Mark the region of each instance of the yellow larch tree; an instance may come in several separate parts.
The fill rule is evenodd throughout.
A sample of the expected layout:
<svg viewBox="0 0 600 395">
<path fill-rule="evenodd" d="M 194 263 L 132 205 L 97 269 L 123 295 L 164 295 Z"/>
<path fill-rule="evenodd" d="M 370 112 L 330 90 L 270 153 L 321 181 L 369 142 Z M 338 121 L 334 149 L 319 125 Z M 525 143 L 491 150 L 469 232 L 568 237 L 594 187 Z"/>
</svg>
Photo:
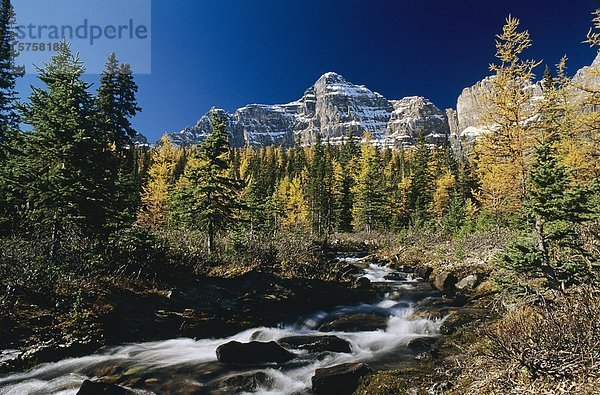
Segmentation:
<svg viewBox="0 0 600 395">
<path fill-rule="evenodd" d="M 177 164 L 181 157 L 181 152 L 173 143 L 169 136 L 165 134 L 151 154 L 151 165 L 148 171 L 148 179 L 147 183 L 143 188 L 143 193 L 141 199 L 142 204 L 140 212 L 138 214 L 138 222 L 143 225 L 151 229 L 156 229 L 165 224 L 168 214 L 168 204 L 169 190 L 174 183 L 174 172 Z"/>
<path fill-rule="evenodd" d="M 535 119 L 531 105 L 534 89 L 531 83 L 534 77 L 534 70 L 540 63 L 533 60 L 522 60 L 522 53 L 532 45 L 528 31 L 519 31 L 519 20 L 509 16 L 501 34 L 497 36 L 496 44 L 498 64 L 491 64 L 490 69 L 494 74 L 491 80 L 490 91 L 485 95 L 484 102 L 486 106 L 482 120 L 488 130 L 475 145 L 476 171 L 481 183 L 480 199 L 482 204 L 495 212 L 512 212 L 521 208 L 524 197 L 529 153 L 533 140 Z"/>
</svg>

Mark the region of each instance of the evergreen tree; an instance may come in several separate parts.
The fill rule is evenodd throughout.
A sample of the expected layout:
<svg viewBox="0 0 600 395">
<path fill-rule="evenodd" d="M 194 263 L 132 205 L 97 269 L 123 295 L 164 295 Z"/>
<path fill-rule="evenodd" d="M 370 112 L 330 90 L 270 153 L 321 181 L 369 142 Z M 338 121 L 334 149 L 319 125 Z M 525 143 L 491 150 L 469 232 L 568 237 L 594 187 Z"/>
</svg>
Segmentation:
<svg viewBox="0 0 600 395">
<path fill-rule="evenodd" d="M 24 74 L 24 68 L 16 65 L 15 60 L 18 55 L 15 48 L 15 42 L 17 33 L 15 27 L 16 23 L 14 10 L 10 0 L 2 0 L 0 8 L 0 160 L 5 159 L 8 152 L 11 148 L 10 139 L 15 134 L 18 129 L 19 121 L 19 115 L 17 109 L 17 93 L 15 89 L 16 80 Z M 16 147 L 12 145 L 13 150 Z"/>
<path fill-rule="evenodd" d="M 353 215 L 355 178 L 358 170 L 358 157 L 360 153 L 360 149 L 356 143 L 352 130 L 349 129 L 347 134 L 344 138 L 337 154 L 338 159 L 332 162 L 332 191 L 333 207 L 334 229 L 340 232 L 351 232 L 353 229 Z"/>
<path fill-rule="evenodd" d="M 433 181 L 430 168 L 431 160 L 431 152 L 421 130 L 413 151 L 413 158 L 411 166 L 412 170 L 411 182 L 408 202 L 408 206 L 411 213 L 411 219 L 414 224 L 418 225 L 429 218 L 429 212 L 433 197 Z"/>
<path fill-rule="evenodd" d="M 332 200 L 331 187 L 332 175 L 331 150 L 323 146 L 319 135 L 317 135 L 317 139 L 315 144 L 312 148 L 312 156 L 308 170 L 308 183 L 307 198 L 309 203 L 310 211 L 311 225 L 314 233 L 319 236 L 327 236 L 330 230 L 332 215 Z"/>
<path fill-rule="evenodd" d="M 14 43 L 16 35 L 14 11 L 10 0 L 2 0 L 0 7 L 0 234 L 12 234 L 20 222 L 20 214 L 21 208 L 24 204 L 24 196 L 20 181 L 23 171 L 20 155 L 24 145 L 22 135 L 19 131 L 19 115 L 17 109 L 18 103 L 15 88 L 17 78 L 21 77 L 24 72 L 23 68 L 15 65 L 16 54 Z"/>
<path fill-rule="evenodd" d="M 211 132 L 203 143 L 193 150 L 187 164 L 184 174 L 176 190 L 173 202 L 175 215 L 178 220 L 194 229 L 203 230 L 207 236 L 207 250 L 209 254 L 215 252 L 215 242 L 217 234 L 225 230 L 240 219 L 240 212 L 242 206 L 238 195 L 241 189 L 240 182 L 230 177 L 229 148 L 228 140 L 229 134 L 226 129 L 225 117 L 213 110 L 211 114 Z"/>
<path fill-rule="evenodd" d="M 139 204 L 139 192 L 137 186 L 135 158 L 135 147 L 131 138 L 137 134 L 131 124 L 131 120 L 140 110 L 137 104 L 136 95 L 138 88 L 133 79 L 133 74 L 129 64 L 120 64 L 113 52 L 107 60 L 104 71 L 101 75 L 97 98 L 97 114 L 100 126 L 104 132 L 108 149 L 106 153 L 107 179 L 110 186 L 108 199 L 113 202 L 110 218 L 113 227 L 119 227 L 132 223 Z"/>
<path fill-rule="evenodd" d="M 334 226 L 336 231 L 343 232 L 350 232 L 353 230 L 352 223 L 353 222 L 352 211 L 354 199 L 352 191 L 354 181 L 352 175 L 347 169 L 350 165 L 346 164 L 346 168 L 336 160 L 333 165 L 333 184 L 332 191 Z"/>
<path fill-rule="evenodd" d="M 356 158 L 360 155 L 360 149 L 357 144 L 354 136 L 352 130 L 348 130 L 348 132 L 344 139 L 340 149 L 339 160 L 343 167 L 347 168 L 350 171 L 352 175 L 354 175 L 356 166 L 355 167 L 355 162 Z"/>
<path fill-rule="evenodd" d="M 381 168 L 379 155 L 377 149 L 371 145 L 371 134 L 365 132 L 364 142 L 361 147 L 361 154 L 359 164 L 359 172 L 354 189 L 354 195 L 355 199 L 353 217 L 357 228 L 362 229 L 369 233 L 377 229 L 380 225 L 385 214 L 383 211 L 384 198 L 382 190 L 383 182 L 381 178 Z"/>
<path fill-rule="evenodd" d="M 517 244 L 513 249 L 512 254 L 505 255 L 505 260 L 515 268 L 533 274 L 541 274 L 548 282 L 549 287 L 557 289 L 574 275 L 589 272 L 591 268 L 586 265 L 582 267 L 581 262 L 576 258 L 567 254 L 560 254 L 562 250 L 577 250 L 579 257 L 583 251 L 580 247 L 573 225 L 585 221 L 588 217 L 589 211 L 588 204 L 589 196 L 585 189 L 572 182 L 571 171 L 559 162 L 551 143 L 547 141 L 538 145 L 534 150 L 534 162 L 529 177 L 530 185 L 525 206 L 526 211 L 534 228 L 536 239 L 535 245 L 532 250 L 525 244 Z"/>
<path fill-rule="evenodd" d="M 51 230 L 52 245 L 50 255 L 53 260 L 57 259 L 61 241 L 61 234 L 66 225 L 76 225 L 80 231 L 89 234 L 98 234 L 106 222 L 108 207 L 112 203 L 104 200 L 105 193 L 101 189 L 105 187 L 105 138 L 95 122 L 94 101 L 88 90 L 90 86 L 81 79 L 85 69 L 77 57 L 71 53 L 70 45 L 63 43 L 44 69 L 39 69 L 39 78 L 46 86 L 46 90 L 34 87 L 29 101 L 24 107 L 23 115 L 25 122 L 31 125 L 34 131 L 29 138 L 27 162 L 31 176 L 27 186 L 27 199 L 37 223 Z"/>
</svg>

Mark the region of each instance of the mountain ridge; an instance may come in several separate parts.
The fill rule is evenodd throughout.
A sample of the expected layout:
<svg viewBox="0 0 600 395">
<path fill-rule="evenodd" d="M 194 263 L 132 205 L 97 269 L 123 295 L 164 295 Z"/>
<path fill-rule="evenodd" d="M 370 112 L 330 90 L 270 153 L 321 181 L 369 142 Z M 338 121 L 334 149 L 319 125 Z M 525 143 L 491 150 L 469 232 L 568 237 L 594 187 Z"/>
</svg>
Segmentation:
<svg viewBox="0 0 600 395">
<path fill-rule="evenodd" d="M 215 109 L 225 115 L 233 146 L 266 146 L 271 145 L 290 146 L 297 142 L 306 146 L 314 143 L 319 134 L 322 140 L 337 144 L 350 132 L 356 136 L 361 136 L 365 130 L 372 134 L 374 143 L 382 146 L 397 147 L 412 144 L 421 129 L 431 142 L 448 137 L 449 131 L 446 115 L 428 99 L 420 96 L 411 96 L 395 100 L 389 100 L 379 93 L 371 90 L 364 85 L 357 85 L 349 82 L 341 75 L 335 72 L 326 72 L 298 99 L 287 104 L 249 104 L 229 113 L 221 109 Z M 181 145 L 192 145 L 200 143 L 210 131 L 208 112 L 195 125 L 170 134 L 175 143 Z"/>
<path fill-rule="evenodd" d="M 455 107 L 442 111 L 427 98 L 420 96 L 408 96 L 397 100 L 389 99 L 363 85 L 357 85 L 349 82 L 341 75 L 335 72 L 326 72 L 297 100 L 284 104 L 248 104 L 230 113 L 222 109 L 215 109 L 226 117 L 232 147 L 251 146 L 260 147 L 272 145 L 288 147 L 297 142 L 303 145 L 314 144 L 319 134 L 322 141 L 328 141 L 334 145 L 341 143 L 350 130 L 355 137 L 361 137 L 364 131 L 371 132 L 374 145 L 396 148 L 412 146 L 421 130 L 430 143 L 438 143 L 448 138 L 457 150 L 469 145 L 485 131 L 486 125 L 482 124 L 482 112 L 485 107 L 484 98 L 491 85 L 489 76 L 463 89 L 457 99 Z M 203 141 L 210 131 L 209 111 L 194 125 L 169 134 L 177 145 L 194 145 Z M 592 85 L 600 87 L 600 76 L 590 73 L 590 69 L 600 63 L 600 52 L 590 65 L 579 69 L 572 78 L 575 83 L 592 80 Z M 539 82 L 531 85 L 536 95 L 542 94 Z M 580 100 L 582 94 L 577 94 L 575 99 Z"/>
</svg>

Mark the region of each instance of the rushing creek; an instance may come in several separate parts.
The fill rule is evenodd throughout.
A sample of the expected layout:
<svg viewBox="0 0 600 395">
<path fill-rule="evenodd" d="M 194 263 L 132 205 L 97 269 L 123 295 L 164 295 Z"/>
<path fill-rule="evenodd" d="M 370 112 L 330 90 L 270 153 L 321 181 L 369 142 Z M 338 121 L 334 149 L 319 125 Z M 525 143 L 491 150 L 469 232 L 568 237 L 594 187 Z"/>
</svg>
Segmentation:
<svg viewBox="0 0 600 395">
<path fill-rule="evenodd" d="M 85 379 L 99 379 L 136 389 L 138 394 L 189 394 L 193 393 L 220 394 L 240 393 L 240 390 L 232 390 L 223 384 L 228 378 L 260 372 L 267 379 L 250 393 L 265 394 L 301 394 L 310 392 L 312 378 L 316 369 L 352 362 L 365 362 L 375 369 L 389 369 L 405 367 L 416 363 L 415 353 L 408 346 L 412 339 L 436 336 L 442 321 L 411 317 L 415 311 L 415 302 L 437 296 L 426 283 L 415 281 L 412 276 L 370 263 L 357 276 L 367 278 L 374 284 L 384 287 L 386 295 L 374 303 L 339 307 L 331 311 L 318 312 L 275 328 L 252 328 L 229 338 L 215 339 L 180 339 L 127 345 L 103 349 L 96 354 L 42 365 L 27 372 L 0 377 L 0 394 L 75 394 Z M 217 361 L 216 350 L 220 345 L 234 340 L 243 343 L 277 341 L 291 336 L 336 336 L 350 343 L 350 352 L 315 352 L 304 349 L 290 349 L 296 356 L 291 361 L 277 364 L 249 365 L 227 365 Z M 382 328 L 324 328 L 322 324 L 353 315 L 380 317 L 387 319 Z M 359 262 L 358 258 L 339 258 L 350 264 Z"/>
</svg>

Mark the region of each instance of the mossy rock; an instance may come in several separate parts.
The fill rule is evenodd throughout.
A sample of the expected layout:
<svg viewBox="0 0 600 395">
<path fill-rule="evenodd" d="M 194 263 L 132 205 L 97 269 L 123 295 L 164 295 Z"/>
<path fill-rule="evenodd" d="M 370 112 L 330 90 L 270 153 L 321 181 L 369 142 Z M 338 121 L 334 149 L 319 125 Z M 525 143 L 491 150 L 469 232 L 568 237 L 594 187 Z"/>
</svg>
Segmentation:
<svg viewBox="0 0 600 395">
<path fill-rule="evenodd" d="M 359 387 L 353 395 L 369 395 L 373 394 L 384 395 L 413 394 L 420 395 L 429 395 L 429 389 L 437 383 L 444 381 L 442 377 L 437 376 L 432 368 L 428 369 L 424 368 L 413 368 L 400 370 L 384 371 L 378 372 L 363 379 Z"/>
</svg>

